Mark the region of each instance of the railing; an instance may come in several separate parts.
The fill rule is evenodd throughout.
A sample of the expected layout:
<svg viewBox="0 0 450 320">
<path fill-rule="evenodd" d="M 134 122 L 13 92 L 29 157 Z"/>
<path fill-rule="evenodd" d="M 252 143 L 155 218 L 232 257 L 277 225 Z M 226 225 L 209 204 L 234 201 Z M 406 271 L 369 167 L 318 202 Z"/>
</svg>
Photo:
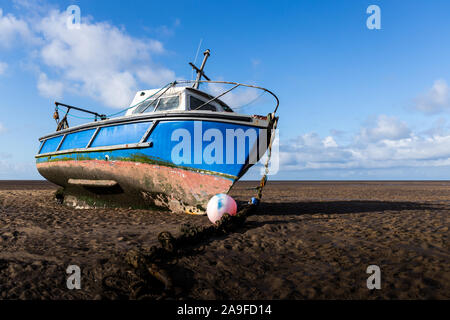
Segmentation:
<svg viewBox="0 0 450 320">
<path fill-rule="evenodd" d="M 98 118 L 102 120 L 106 120 L 107 119 L 106 115 L 102 114 L 99 114 L 95 112 L 77 107 L 65 104 L 59 102 L 55 102 L 55 108 L 54 119 L 55 119 L 57 123 L 57 127 L 56 131 L 58 131 L 69 128 L 67 117 L 68 116 L 71 109 L 94 115 L 95 117 L 94 121 L 97 121 Z M 59 106 L 61 106 L 67 108 L 66 112 L 62 120 L 60 122 L 59 118 L 59 116 L 58 109 L 59 111 Z"/>
<path fill-rule="evenodd" d="M 160 89 L 159 91 L 146 99 L 153 98 L 155 102 L 161 97 L 172 87 L 179 85 L 188 85 L 190 84 L 197 85 L 201 83 L 222 84 L 234 85 L 233 87 L 225 91 L 210 99 L 195 109 L 196 110 L 224 96 L 240 86 L 245 87 L 258 89 L 268 93 L 276 100 L 276 105 L 273 112 L 275 115 L 279 106 L 279 99 L 274 93 L 267 89 L 259 86 L 227 81 L 201 80 L 179 80 L 168 84 Z M 67 117 L 71 109 L 94 115 L 95 119 L 87 118 L 78 117 L 82 119 L 91 119 L 95 121 L 108 119 L 111 115 L 109 116 L 88 110 L 58 102 L 55 102 L 55 109 L 54 118 L 57 123 L 57 127 L 56 131 L 60 131 L 69 128 Z M 67 108 L 66 112 L 62 120 L 59 120 L 59 106 Z M 143 102 L 141 100 L 138 104 L 129 107 L 115 114 L 118 114 L 134 107 Z M 207 94 L 211 97 L 213 95 Z"/>
<path fill-rule="evenodd" d="M 197 109 L 198 109 L 211 102 L 216 100 L 221 97 L 227 94 L 233 90 L 241 86 L 246 87 L 258 89 L 268 93 L 273 96 L 276 101 L 276 105 L 274 110 L 273 113 L 276 113 L 279 105 L 279 99 L 274 93 L 267 89 L 259 86 L 240 83 L 236 82 L 226 81 L 202 80 L 179 80 L 175 82 L 174 81 L 174 85 L 178 85 L 179 84 L 184 85 L 188 84 L 205 83 L 224 84 L 235 85 L 230 89 L 229 89 L 218 95 L 206 102 L 202 105 L 196 108 Z"/>
</svg>

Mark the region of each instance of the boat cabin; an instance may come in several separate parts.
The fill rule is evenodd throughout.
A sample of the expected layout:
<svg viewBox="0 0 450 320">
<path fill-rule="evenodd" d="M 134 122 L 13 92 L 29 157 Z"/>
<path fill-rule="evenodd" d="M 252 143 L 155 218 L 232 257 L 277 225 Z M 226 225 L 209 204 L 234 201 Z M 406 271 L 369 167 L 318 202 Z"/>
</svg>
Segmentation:
<svg viewBox="0 0 450 320">
<path fill-rule="evenodd" d="M 225 112 L 234 112 L 229 106 L 219 99 L 214 99 L 214 96 L 199 90 L 192 87 L 172 87 L 165 91 L 165 92 L 160 89 L 146 90 L 137 92 L 125 116 L 154 112 L 189 111 L 200 110 L 202 111 Z"/>
</svg>

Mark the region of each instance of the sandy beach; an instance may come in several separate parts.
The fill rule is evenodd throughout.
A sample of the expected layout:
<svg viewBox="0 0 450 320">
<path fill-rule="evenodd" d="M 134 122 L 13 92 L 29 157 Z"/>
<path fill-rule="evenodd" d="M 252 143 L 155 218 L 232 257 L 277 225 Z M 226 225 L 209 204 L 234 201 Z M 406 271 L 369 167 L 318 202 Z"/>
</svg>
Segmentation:
<svg viewBox="0 0 450 320">
<path fill-rule="evenodd" d="M 162 298 L 189 299 L 450 299 L 450 248 L 448 239 L 450 220 L 450 181 L 421 182 L 306 182 L 269 182 L 264 191 L 263 201 L 255 214 L 249 217 L 243 227 L 232 233 L 207 240 L 180 257 L 168 271 L 174 283 L 173 293 Z M 180 233 L 180 224 L 210 225 L 206 216 L 196 216 L 159 211 L 120 209 L 100 209 L 76 210 L 62 206 L 54 200 L 55 186 L 43 181 L 0 181 L 0 299 L 130 299 L 126 291 L 106 291 L 103 279 L 107 274 L 127 275 L 132 269 L 125 261 L 125 254 L 134 249 L 148 250 L 157 243 L 157 236 L 162 231 L 168 231 L 175 235 Z M 66 268 L 70 265 L 79 265 L 82 271 L 81 290 L 69 290 L 66 286 Z M 248 188 L 256 186 L 257 182 L 239 182 L 230 194 L 238 201 L 247 201 L 255 193 Z M 378 265 L 381 271 L 381 290 L 369 290 L 365 284 L 369 275 L 365 272 L 369 265 Z"/>
</svg>

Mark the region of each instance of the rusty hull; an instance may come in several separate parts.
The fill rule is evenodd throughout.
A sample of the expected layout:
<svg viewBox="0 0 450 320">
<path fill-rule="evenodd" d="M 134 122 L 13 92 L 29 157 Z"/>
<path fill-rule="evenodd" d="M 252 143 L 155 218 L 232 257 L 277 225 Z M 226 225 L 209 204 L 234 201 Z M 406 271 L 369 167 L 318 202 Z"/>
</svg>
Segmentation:
<svg viewBox="0 0 450 320">
<path fill-rule="evenodd" d="M 94 160 L 53 161 L 37 163 L 38 171 L 42 176 L 64 188 L 64 203 L 78 208 L 126 206 L 144 208 L 155 206 L 168 208 L 172 211 L 196 214 L 204 214 L 207 203 L 212 196 L 218 193 L 227 193 L 233 184 L 233 180 L 199 171 L 148 163 L 125 161 Z M 75 186 L 68 183 L 69 178 L 82 179 L 103 179 L 117 181 L 118 185 L 112 188 L 102 188 Z"/>
</svg>

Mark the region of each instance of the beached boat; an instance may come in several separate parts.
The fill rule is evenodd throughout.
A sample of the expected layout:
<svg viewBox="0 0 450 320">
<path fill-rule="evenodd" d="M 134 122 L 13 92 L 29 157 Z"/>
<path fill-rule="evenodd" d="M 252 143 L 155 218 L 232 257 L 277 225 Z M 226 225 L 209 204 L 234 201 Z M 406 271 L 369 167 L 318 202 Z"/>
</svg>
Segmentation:
<svg viewBox="0 0 450 320">
<path fill-rule="evenodd" d="M 144 207 L 151 205 L 164 206 L 172 210 L 198 214 L 203 213 L 209 199 L 215 194 L 228 192 L 235 182 L 245 174 L 249 168 L 263 156 L 271 140 L 278 100 L 269 90 L 255 86 L 223 81 L 211 81 L 202 71 L 209 54 L 208 49 L 200 69 L 191 63 L 198 75 L 195 81 L 175 81 L 159 89 L 138 91 L 125 115 L 113 118 L 80 108 L 56 102 L 55 118 L 58 124 L 57 130 L 39 139 L 40 145 L 36 158 L 38 172 L 48 180 L 64 188 L 64 203 L 78 207 L 122 205 Z M 275 111 L 267 116 L 237 114 L 219 98 L 241 86 L 256 88 L 272 94 L 276 101 Z M 67 117 L 72 109 L 93 114 L 94 121 L 69 128 Z M 205 83 L 229 84 L 231 88 L 215 96 L 198 89 L 199 85 Z M 66 115 L 60 121 L 58 111 L 66 108 Z"/>
</svg>

